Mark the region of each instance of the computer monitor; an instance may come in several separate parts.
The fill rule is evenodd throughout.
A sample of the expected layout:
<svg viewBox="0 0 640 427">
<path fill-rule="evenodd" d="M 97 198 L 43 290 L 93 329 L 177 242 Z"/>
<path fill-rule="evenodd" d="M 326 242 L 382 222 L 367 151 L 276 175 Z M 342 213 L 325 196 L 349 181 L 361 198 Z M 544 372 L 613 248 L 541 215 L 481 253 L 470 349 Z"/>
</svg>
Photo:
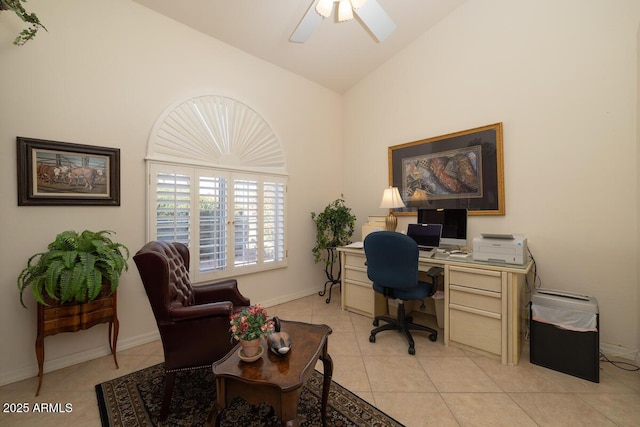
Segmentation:
<svg viewBox="0 0 640 427">
<path fill-rule="evenodd" d="M 441 246 L 467 246 L 467 209 L 433 209 L 419 208 L 417 215 L 417 223 L 422 224 L 442 224 L 442 232 L 440 242 Z"/>
<path fill-rule="evenodd" d="M 420 250 L 428 250 L 432 248 L 438 248 L 440 244 L 442 228 L 442 224 L 408 224 L 407 235 L 408 236 L 415 240 Z"/>
</svg>

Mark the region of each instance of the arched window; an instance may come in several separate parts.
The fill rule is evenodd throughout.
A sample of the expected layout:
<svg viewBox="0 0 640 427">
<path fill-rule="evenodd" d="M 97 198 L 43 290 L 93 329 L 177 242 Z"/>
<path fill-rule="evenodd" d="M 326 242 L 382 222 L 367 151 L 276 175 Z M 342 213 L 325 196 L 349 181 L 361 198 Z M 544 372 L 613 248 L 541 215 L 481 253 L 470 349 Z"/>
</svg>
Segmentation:
<svg viewBox="0 0 640 427">
<path fill-rule="evenodd" d="M 287 179 L 284 156 L 279 141 L 266 121 L 252 109 L 236 100 L 222 96 L 206 95 L 181 101 L 170 107 L 158 118 L 149 138 L 146 159 L 149 179 L 148 204 L 148 240 L 178 241 L 188 245 L 191 253 L 191 272 L 194 282 L 286 266 L 287 257 L 286 238 Z"/>
</svg>

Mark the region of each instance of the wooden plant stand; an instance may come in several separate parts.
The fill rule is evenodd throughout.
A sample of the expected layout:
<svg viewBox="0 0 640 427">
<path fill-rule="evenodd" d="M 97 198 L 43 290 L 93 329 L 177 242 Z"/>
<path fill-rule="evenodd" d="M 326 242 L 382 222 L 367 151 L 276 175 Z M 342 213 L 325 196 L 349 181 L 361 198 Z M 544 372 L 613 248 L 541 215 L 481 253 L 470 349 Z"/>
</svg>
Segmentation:
<svg viewBox="0 0 640 427">
<path fill-rule="evenodd" d="M 116 350 L 119 327 L 119 322 L 117 316 L 117 293 L 109 294 L 111 285 L 105 284 L 101 293 L 95 300 L 85 303 L 71 303 L 60 304 L 55 301 L 47 301 L 50 305 L 37 304 L 37 336 L 35 346 L 39 372 L 39 377 L 36 397 L 39 394 L 43 379 L 44 357 L 44 337 L 64 332 L 74 332 L 87 329 L 101 323 L 109 323 L 108 337 L 110 348 L 116 367 L 119 368 L 116 355 Z"/>
</svg>

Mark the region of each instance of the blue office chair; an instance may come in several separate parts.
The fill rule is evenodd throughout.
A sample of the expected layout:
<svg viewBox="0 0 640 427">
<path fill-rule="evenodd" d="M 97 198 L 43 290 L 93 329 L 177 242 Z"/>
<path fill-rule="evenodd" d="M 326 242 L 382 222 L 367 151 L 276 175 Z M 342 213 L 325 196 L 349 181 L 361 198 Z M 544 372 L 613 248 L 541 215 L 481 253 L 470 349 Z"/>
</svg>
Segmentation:
<svg viewBox="0 0 640 427">
<path fill-rule="evenodd" d="M 364 241 L 364 249 L 366 257 L 367 275 L 373 283 L 373 289 L 386 297 L 401 300 L 399 304 L 396 319 L 388 316 L 376 316 L 373 323 L 377 328 L 371 331 L 369 341 L 374 343 L 376 334 L 386 330 L 397 330 L 401 332 L 407 337 L 409 344 L 408 354 L 415 355 L 414 341 L 409 330 L 430 332 L 429 339 L 435 342 L 437 338 L 437 331 L 431 328 L 413 323 L 411 317 L 406 316 L 404 302 L 408 300 L 421 300 L 433 294 L 436 289 L 436 283 L 435 276 L 431 276 L 432 283 L 420 281 L 418 277 L 418 260 L 419 252 L 417 244 L 412 238 L 400 233 L 388 231 L 379 231 L 368 234 Z M 385 325 L 378 327 L 380 320 L 385 321 Z"/>
</svg>

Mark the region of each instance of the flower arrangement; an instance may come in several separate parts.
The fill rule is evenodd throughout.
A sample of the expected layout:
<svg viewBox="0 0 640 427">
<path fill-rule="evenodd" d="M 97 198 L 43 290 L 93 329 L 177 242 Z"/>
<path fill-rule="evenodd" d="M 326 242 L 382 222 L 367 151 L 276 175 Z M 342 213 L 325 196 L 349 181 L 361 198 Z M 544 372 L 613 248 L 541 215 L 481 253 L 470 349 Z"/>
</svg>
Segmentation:
<svg viewBox="0 0 640 427">
<path fill-rule="evenodd" d="M 246 341 L 263 338 L 266 338 L 275 328 L 272 320 L 268 320 L 267 316 L 267 312 L 265 308 L 259 304 L 244 308 L 240 312 L 230 315 L 230 331 L 232 336 L 232 340 L 246 340 Z"/>
</svg>

